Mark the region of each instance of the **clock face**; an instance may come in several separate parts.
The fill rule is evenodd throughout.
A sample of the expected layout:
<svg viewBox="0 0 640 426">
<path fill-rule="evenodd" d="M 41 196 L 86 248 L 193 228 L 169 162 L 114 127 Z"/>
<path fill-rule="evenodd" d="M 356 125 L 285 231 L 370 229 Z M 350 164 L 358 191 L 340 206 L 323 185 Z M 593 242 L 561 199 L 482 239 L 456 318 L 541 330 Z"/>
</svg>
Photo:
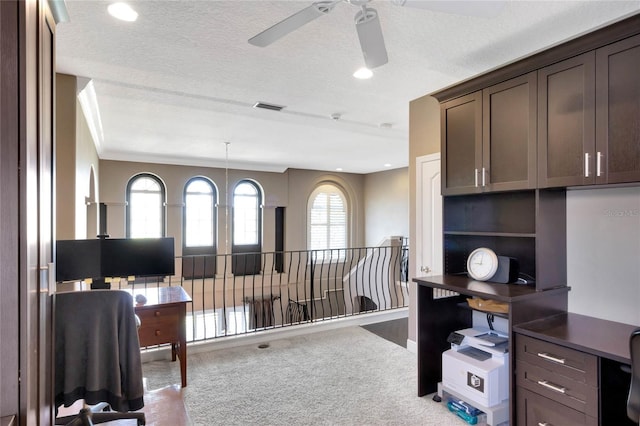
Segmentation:
<svg viewBox="0 0 640 426">
<path fill-rule="evenodd" d="M 496 273 L 498 266 L 498 259 L 496 254 L 490 249 L 482 247 L 474 250 L 469 256 L 467 260 L 467 271 L 469 276 L 474 279 L 482 281 L 485 281 L 491 278 Z"/>
</svg>

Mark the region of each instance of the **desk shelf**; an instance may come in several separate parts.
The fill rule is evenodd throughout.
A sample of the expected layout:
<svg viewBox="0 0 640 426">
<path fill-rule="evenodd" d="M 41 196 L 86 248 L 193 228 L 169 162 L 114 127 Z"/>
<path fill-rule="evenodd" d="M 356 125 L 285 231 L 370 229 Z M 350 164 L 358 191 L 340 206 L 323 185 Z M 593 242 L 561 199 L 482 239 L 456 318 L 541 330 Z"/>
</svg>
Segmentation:
<svg viewBox="0 0 640 426">
<path fill-rule="evenodd" d="M 506 316 L 509 331 L 515 325 L 566 312 L 568 287 L 564 286 L 552 289 L 541 291 L 532 286 L 526 285 L 481 282 L 470 279 L 465 275 L 443 275 L 438 276 L 413 279 L 417 284 L 418 324 L 417 337 L 418 359 L 418 395 L 423 396 L 437 391 L 437 385 L 442 379 L 442 353 L 451 347 L 446 339 L 451 331 L 472 327 L 472 309 L 459 307 L 471 296 L 503 302 L 509 304 L 509 312 Z M 448 297 L 434 297 L 434 291 L 439 289 L 453 291 L 455 295 Z M 509 396 L 512 401 L 515 394 L 513 380 L 511 380 Z M 509 353 L 514 353 L 512 332 L 510 332 Z M 514 413 L 510 413 L 511 419 Z"/>
</svg>

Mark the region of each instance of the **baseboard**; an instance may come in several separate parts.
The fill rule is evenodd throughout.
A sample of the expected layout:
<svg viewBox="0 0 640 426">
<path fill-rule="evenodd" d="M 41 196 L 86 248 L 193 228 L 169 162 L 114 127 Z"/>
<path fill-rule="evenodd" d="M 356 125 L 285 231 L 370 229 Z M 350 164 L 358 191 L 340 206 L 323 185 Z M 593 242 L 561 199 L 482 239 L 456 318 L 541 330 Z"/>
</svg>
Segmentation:
<svg viewBox="0 0 640 426">
<path fill-rule="evenodd" d="M 406 347 L 408 351 L 417 355 L 417 343 L 413 340 L 407 339 L 407 345 Z"/>
</svg>

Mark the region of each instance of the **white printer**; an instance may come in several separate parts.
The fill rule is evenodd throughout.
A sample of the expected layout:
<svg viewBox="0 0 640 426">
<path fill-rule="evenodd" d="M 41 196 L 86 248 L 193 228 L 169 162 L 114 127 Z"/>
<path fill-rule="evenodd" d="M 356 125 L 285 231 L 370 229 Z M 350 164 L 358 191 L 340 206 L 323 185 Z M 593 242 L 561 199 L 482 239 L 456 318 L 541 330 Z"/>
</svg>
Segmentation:
<svg viewBox="0 0 640 426">
<path fill-rule="evenodd" d="M 509 391 L 509 369 L 508 336 L 502 333 L 486 328 L 477 327 L 456 331 L 450 335 L 451 348 L 442 354 L 442 384 L 448 388 L 467 398 L 467 402 L 489 407 L 499 404 L 508 399 Z"/>
</svg>

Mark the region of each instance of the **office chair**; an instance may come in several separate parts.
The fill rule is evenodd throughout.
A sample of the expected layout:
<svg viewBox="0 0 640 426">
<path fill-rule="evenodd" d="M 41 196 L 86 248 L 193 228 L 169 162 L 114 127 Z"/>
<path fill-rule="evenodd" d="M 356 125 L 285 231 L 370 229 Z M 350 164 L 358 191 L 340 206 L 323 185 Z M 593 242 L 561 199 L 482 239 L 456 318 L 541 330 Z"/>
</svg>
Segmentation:
<svg viewBox="0 0 640 426">
<path fill-rule="evenodd" d="M 640 328 L 631 333 L 630 340 L 631 372 L 631 382 L 627 402 L 627 415 L 629 419 L 638 424 L 640 417 Z"/>
<path fill-rule="evenodd" d="M 130 413 L 144 407 L 142 372 L 139 343 L 132 297 L 129 293 L 117 290 L 92 290 L 61 293 L 57 293 L 54 300 L 55 322 L 55 411 L 62 405 L 68 407 L 78 400 L 83 399 L 85 404 L 101 407 L 108 406 L 114 411 L 94 411 L 84 407 L 78 415 L 55 418 L 55 425 L 91 425 L 118 419 L 136 419 L 139 426 L 145 424 L 144 412 Z"/>
</svg>

